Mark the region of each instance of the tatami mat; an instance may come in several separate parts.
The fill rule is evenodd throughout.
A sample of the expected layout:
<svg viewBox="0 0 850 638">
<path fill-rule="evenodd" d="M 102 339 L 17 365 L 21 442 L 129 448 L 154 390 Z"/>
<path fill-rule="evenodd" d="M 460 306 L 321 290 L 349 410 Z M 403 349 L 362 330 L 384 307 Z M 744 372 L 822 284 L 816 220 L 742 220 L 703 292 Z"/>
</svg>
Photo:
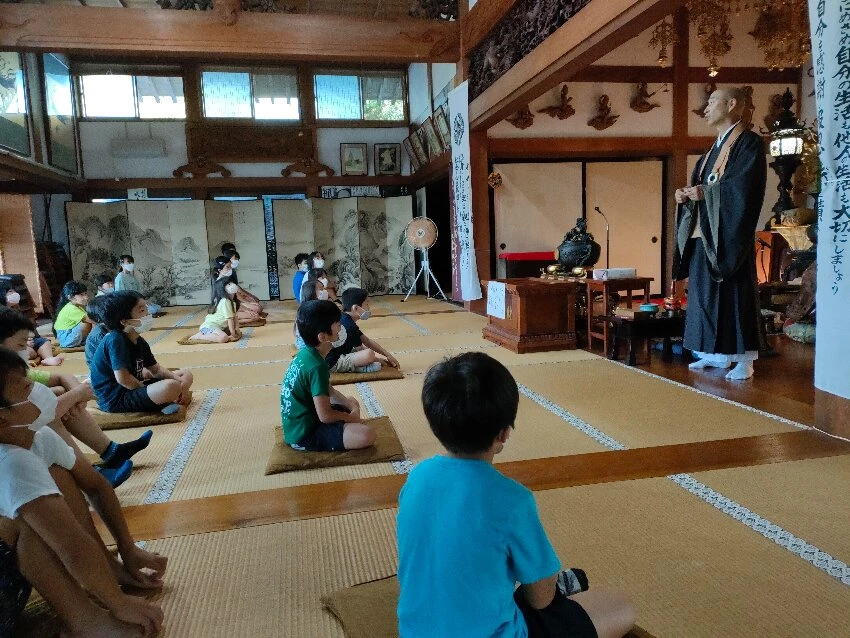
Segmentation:
<svg viewBox="0 0 850 638">
<path fill-rule="evenodd" d="M 176 500 L 270 489 L 279 487 L 362 478 L 393 474 L 391 464 L 383 463 L 316 470 L 301 471 L 265 476 L 264 472 L 274 440 L 273 427 L 280 425 L 280 387 L 276 385 L 270 387 L 224 390 L 173 492 L 172 500 Z M 345 388 L 344 393 L 357 395 L 352 386 L 350 391 Z"/>
<path fill-rule="evenodd" d="M 600 358 L 595 360 L 561 364 L 513 367 L 512 371 L 517 381 L 629 447 L 642 447 L 740 437 L 790 431 L 796 429 L 770 417 L 671 383 L 660 378 L 638 372 Z"/>
<path fill-rule="evenodd" d="M 846 489 L 850 482 L 850 456 L 837 456 L 828 458 L 781 463 L 695 474 L 695 478 L 728 497 L 755 511 L 784 529 L 806 540 L 841 561 L 850 564 L 850 490 Z"/>
<path fill-rule="evenodd" d="M 623 589 L 637 606 L 639 624 L 658 637 L 704 638 L 749 636 L 838 638 L 846 635 L 846 611 L 850 605 L 850 588 L 664 479 L 649 479 L 536 493 L 541 518 L 564 566 L 580 566 L 587 571 L 593 588 L 614 587 Z M 318 602 L 323 593 L 390 575 L 397 570 L 394 509 L 270 525 L 154 541 L 148 547 L 169 556 L 168 589 L 159 597 L 167 618 L 164 636 L 235 636 L 342 637 L 341 628 Z"/>
</svg>

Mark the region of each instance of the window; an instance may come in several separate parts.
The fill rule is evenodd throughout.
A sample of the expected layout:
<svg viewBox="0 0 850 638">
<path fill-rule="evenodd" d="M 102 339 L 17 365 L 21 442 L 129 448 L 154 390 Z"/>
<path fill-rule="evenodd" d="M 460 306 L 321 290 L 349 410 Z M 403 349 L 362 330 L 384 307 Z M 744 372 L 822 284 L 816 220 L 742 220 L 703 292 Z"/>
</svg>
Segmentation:
<svg viewBox="0 0 850 638">
<path fill-rule="evenodd" d="M 232 118 L 266 120 L 300 120 L 297 79 L 297 74 L 292 70 L 226 71 L 211 70 L 202 72 L 201 77 L 204 116 L 211 118 Z"/>
<path fill-rule="evenodd" d="M 353 73 L 315 74 L 314 80 L 317 119 L 343 120 L 400 121 L 405 120 L 404 80 L 401 72 L 358 74 Z"/>
<path fill-rule="evenodd" d="M 182 77 L 176 76 L 137 75 L 107 73 L 105 74 L 84 74 L 79 76 L 84 118 L 157 119 L 186 119 Z"/>
</svg>

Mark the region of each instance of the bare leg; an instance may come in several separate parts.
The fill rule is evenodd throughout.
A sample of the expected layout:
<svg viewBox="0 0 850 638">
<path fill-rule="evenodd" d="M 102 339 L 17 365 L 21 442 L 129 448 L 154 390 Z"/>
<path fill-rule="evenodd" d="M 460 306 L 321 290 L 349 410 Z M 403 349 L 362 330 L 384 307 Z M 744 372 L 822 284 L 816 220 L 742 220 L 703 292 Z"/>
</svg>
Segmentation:
<svg viewBox="0 0 850 638">
<path fill-rule="evenodd" d="M 374 351 L 368 348 L 363 349 L 353 353 L 351 358 L 352 364 L 356 367 L 366 366 L 378 360 Z"/>
<path fill-rule="evenodd" d="M 182 390 L 182 386 L 179 381 L 172 379 L 164 379 L 147 386 L 148 397 L 159 406 L 163 406 L 177 402 L 181 395 Z"/>
<path fill-rule="evenodd" d="M 49 341 L 43 344 L 37 351 L 37 355 L 42 359 L 41 364 L 48 366 L 57 366 L 62 364 L 64 360 L 64 355 L 54 355 L 52 348 L 52 345 Z"/>
<path fill-rule="evenodd" d="M 66 429 L 69 433 L 89 447 L 97 453 L 102 456 L 112 441 L 101 429 L 95 422 L 92 416 L 84 409 L 77 409 L 75 405 L 61 420 L 62 429 Z M 62 436 L 62 431 L 57 427 L 57 432 Z M 56 425 L 60 425 L 57 420 Z"/>
<path fill-rule="evenodd" d="M 202 334 L 200 331 L 190 337 L 191 340 L 204 341 L 212 343 L 225 343 L 230 341 L 230 336 L 224 332 L 217 329 L 215 333 L 209 334 Z"/>
<path fill-rule="evenodd" d="M 344 428 L 343 435 L 343 442 L 345 449 L 349 450 L 354 449 L 361 449 L 374 445 L 376 438 L 376 432 L 372 427 L 359 423 L 347 423 Z"/>
<path fill-rule="evenodd" d="M 587 613 L 597 631 L 598 638 L 621 638 L 634 627 L 636 616 L 634 608 L 621 592 L 613 590 L 596 590 L 592 589 L 569 597 L 582 606 Z"/>
<path fill-rule="evenodd" d="M 71 636 L 93 638 L 114 636 L 121 637 L 130 637 L 142 635 L 138 627 L 118 621 L 105 610 L 94 604 L 79 584 L 71 577 L 55 554 L 27 524 L 21 521 L 19 525 L 19 536 L 17 546 L 19 566 L 22 574 L 54 609 Z"/>
</svg>

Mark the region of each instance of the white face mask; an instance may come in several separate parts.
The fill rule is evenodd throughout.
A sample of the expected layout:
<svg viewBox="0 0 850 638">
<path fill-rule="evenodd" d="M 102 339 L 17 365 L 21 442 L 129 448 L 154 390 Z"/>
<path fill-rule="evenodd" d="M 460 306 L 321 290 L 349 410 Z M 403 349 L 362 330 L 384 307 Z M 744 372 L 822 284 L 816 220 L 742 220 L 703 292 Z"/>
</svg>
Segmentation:
<svg viewBox="0 0 850 638">
<path fill-rule="evenodd" d="M 231 263 L 231 267 L 235 269 L 236 268 L 237 268 L 240 262 L 237 258 L 236 260 L 233 260 L 229 263 Z"/>
<path fill-rule="evenodd" d="M 360 320 L 366 320 L 370 318 L 371 316 L 371 311 L 367 309 L 363 309 L 360 313 Z"/>
<path fill-rule="evenodd" d="M 313 263 L 313 267 L 316 268 L 323 268 L 325 261 L 322 259 L 315 259 Z"/>
<path fill-rule="evenodd" d="M 57 397 L 48 386 L 40 383 L 34 382 L 30 393 L 27 400 L 39 409 L 40 413 L 39 417 L 28 427 L 35 431 L 48 424 L 54 420 L 58 401 Z"/>
<path fill-rule="evenodd" d="M 110 293 L 114 291 L 114 285 L 110 284 L 107 284 L 102 286 L 101 290 L 105 293 Z"/>
<path fill-rule="evenodd" d="M 134 263 L 126 263 L 122 266 L 126 272 L 131 273 L 134 271 Z"/>
<path fill-rule="evenodd" d="M 316 292 L 317 296 L 317 300 L 328 300 L 328 291 L 326 290 L 320 290 Z"/>
<path fill-rule="evenodd" d="M 235 284 L 228 284 L 225 288 L 226 292 L 231 295 L 235 295 L 238 290 L 238 286 Z"/>
<path fill-rule="evenodd" d="M 125 326 L 125 332 L 127 332 L 131 329 L 137 333 L 141 333 L 145 332 L 150 331 L 153 326 L 154 318 L 150 315 L 146 315 L 138 319 L 137 320 L 141 323 L 137 326 L 133 326 L 131 325 Z"/>
<path fill-rule="evenodd" d="M 29 363 L 29 356 L 28 349 L 24 349 L 17 352 L 18 355 L 24 362 Z"/>
<path fill-rule="evenodd" d="M 323 277 L 324 278 L 319 278 L 318 281 L 319 281 L 325 286 L 329 285 L 328 284 L 328 279 Z"/>
<path fill-rule="evenodd" d="M 15 305 L 19 304 L 21 298 L 19 293 L 15 291 L 9 291 L 6 296 L 6 300 L 9 305 Z"/>
<path fill-rule="evenodd" d="M 338 336 L 336 340 L 331 343 L 334 348 L 338 348 L 343 346 L 347 338 L 347 334 L 345 326 L 341 326 Z"/>
<path fill-rule="evenodd" d="M 306 272 L 309 270 L 309 266 L 307 263 L 303 263 L 299 265 L 298 270 L 302 272 Z"/>
</svg>

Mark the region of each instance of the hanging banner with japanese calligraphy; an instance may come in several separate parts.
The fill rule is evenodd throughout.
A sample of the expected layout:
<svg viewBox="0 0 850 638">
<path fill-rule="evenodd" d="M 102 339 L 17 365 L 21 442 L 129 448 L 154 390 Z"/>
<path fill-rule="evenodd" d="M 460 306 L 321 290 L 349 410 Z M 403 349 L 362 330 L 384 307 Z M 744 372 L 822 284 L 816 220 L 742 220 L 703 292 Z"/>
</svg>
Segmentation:
<svg viewBox="0 0 850 638">
<path fill-rule="evenodd" d="M 817 308 L 815 382 L 816 388 L 850 399 L 850 376 L 847 363 L 850 359 L 850 337 L 848 333 L 848 311 L 850 307 L 850 0 L 808 0 L 812 37 L 812 51 L 815 73 L 815 93 L 819 131 L 819 153 L 821 165 L 821 190 L 818 209 L 817 288 L 816 304 Z"/>
<path fill-rule="evenodd" d="M 473 237 L 468 104 L 468 83 L 465 82 L 449 93 L 448 102 L 450 116 L 452 164 L 451 173 L 451 207 L 453 298 L 459 301 L 470 301 L 483 298 L 478 276 Z"/>
</svg>

